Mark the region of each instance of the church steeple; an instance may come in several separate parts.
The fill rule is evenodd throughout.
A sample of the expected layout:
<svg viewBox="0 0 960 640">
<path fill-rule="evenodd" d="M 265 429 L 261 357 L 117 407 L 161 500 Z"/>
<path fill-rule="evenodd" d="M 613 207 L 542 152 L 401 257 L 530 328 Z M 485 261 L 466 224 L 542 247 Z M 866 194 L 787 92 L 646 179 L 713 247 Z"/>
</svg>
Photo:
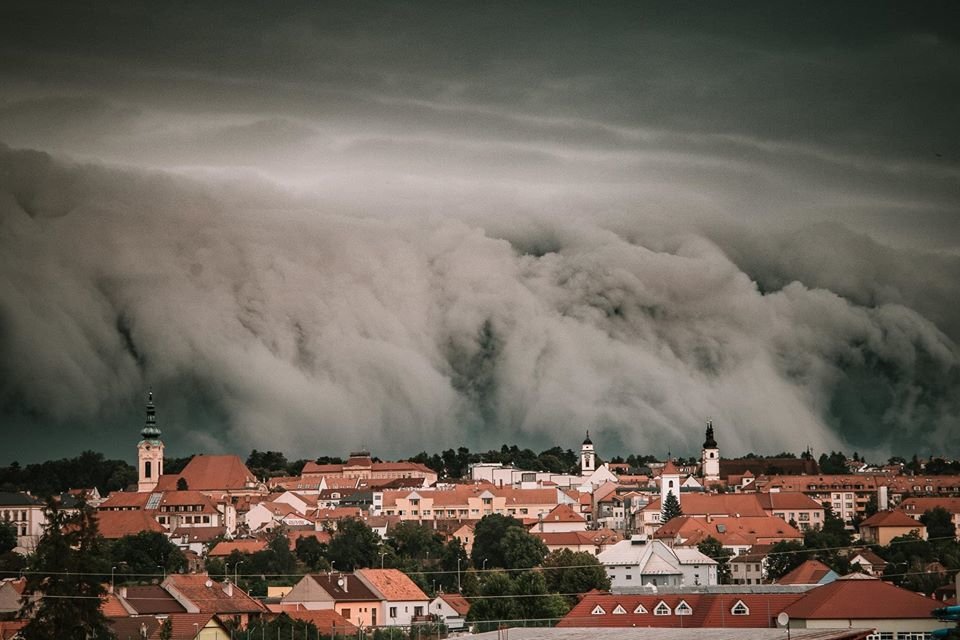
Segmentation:
<svg viewBox="0 0 960 640">
<path fill-rule="evenodd" d="M 163 459 L 164 445 L 160 438 L 161 432 L 157 425 L 156 416 L 156 410 L 153 398 L 152 390 L 150 390 L 147 397 L 146 410 L 146 417 L 144 426 L 140 433 L 142 438 L 138 445 L 138 492 L 149 492 L 154 490 L 163 471 Z"/>
<path fill-rule="evenodd" d="M 155 441 L 160 441 L 161 431 L 157 426 L 156 417 L 156 410 L 151 389 L 148 393 L 146 408 L 146 414 L 145 425 L 140 434 L 144 440 Z"/>
<path fill-rule="evenodd" d="M 719 448 L 715 438 L 712 420 L 707 420 L 705 438 L 701 455 L 701 474 L 705 482 L 715 482 L 719 480 L 720 476 L 720 461 Z"/>
</svg>

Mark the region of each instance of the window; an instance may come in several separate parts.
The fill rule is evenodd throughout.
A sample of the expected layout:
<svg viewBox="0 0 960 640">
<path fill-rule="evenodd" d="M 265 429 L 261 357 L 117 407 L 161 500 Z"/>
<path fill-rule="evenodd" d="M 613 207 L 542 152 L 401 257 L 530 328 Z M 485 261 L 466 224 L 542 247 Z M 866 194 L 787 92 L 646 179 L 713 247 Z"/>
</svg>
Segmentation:
<svg viewBox="0 0 960 640">
<path fill-rule="evenodd" d="M 632 580 L 632 574 L 626 574 L 625 577 L 626 580 Z"/>
<path fill-rule="evenodd" d="M 623 615 L 627 613 L 625 609 L 621 606 L 623 605 L 618 604 L 612 613 L 615 615 Z"/>
<path fill-rule="evenodd" d="M 683 599 L 681 601 L 677 606 L 674 611 L 675 615 L 680 616 L 692 615 L 692 609 Z"/>
<path fill-rule="evenodd" d="M 145 461 L 144 466 L 144 478 L 152 478 L 152 461 Z"/>
<path fill-rule="evenodd" d="M 654 616 L 665 616 L 670 615 L 671 611 L 670 607 L 663 601 L 660 601 L 654 610 Z"/>
<path fill-rule="evenodd" d="M 592 611 L 592 615 L 605 615 L 606 611 L 599 605 L 597 605 Z"/>
<path fill-rule="evenodd" d="M 414 611 L 414 615 L 417 616 L 422 616 L 423 614 L 423 607 L 421 606 L 415 606 Z"/>
<path fill-rule="evenodd" d="M 648 612 L 646 608 L 641 604 L 638 604 L 636 608 L 634 609 L 633 613 L 636 614 L 647 614 Z"/>
<path fill-rule="evenodd" d="M 389 617 L 394 618 L 398 617 L 397 616 L 397 607 L 394 606 L 389 608 Z"/>
<path fill-rule="evenodd" d="M 732 615 L 737 616 L 744 616 L 749 615 L 749 608 L 741 601 L 743 600 L 738 600 L 730 610 Z"/>
<path fill-rule="evenodd" d="M 341 610 L 341 615 L 345 618 L 349 619 L 351 616 L 351 609 L 349 608 L 345 608 Z"/>
</svg>

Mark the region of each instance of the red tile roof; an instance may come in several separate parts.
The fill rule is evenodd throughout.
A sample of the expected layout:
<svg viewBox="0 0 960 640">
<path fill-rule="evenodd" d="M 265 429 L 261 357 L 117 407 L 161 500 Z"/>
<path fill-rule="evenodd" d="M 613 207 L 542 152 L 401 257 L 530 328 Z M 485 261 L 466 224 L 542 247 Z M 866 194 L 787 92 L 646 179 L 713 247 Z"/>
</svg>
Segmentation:
<svg viewBox="0 0 960 640">
<path fill-rule="evenodd" d="M 22 620 L 6 621 L 0 620 L 0 640 L 10 640 L 16 636 L 20 631 L 24 627 L 28 624 L 29 620 Z"/>
<path fill-rule="evenodd" d="M 573 522 L 580 523 L 585 522 L 584 517 L 574 511 L 569 504 L 561 504 L 553 508 L 550 512 L 543 516 L 543 522 L 560 522 L 569 523 Z"/>
<path fill-rule="evenodd" d="M 247 483 L 256 482 L 256 478 L 237 455 L 209 455 L 201 454 L 193 457 L 179 475 L 162 475 L 157 489 L 164 490 L 175 490 L 177 482 L 180 478 L 185 479 L 190 490 L 206 491 L 225 490 L 241 490 L 247 488 Z"/>
<path fill-rule="evenodd" d="M 114 508 L 128 508 L 143 509 L 151 493 L 129 492 L 122 492 L 116 491 L 109 494 L 105 500 L 98 506 L 99 511 Z"/>
<path fill-rule="evenodd" d="M 429 597 L 404 573 L 396 569 L 362 569 L 355 572 L 364 582 L 389 601 L 428 601 Z"/>
<path fill-rule="evenodd" d="M 108 593 L 102 600 L 100 609 L 104 616 L 111 618 L 126 617 L 132 614 L 124 607 L 117 595 Z"/>
<path fill-rule="evenodd" d="M 309 610 L 289 605 L 273 605 L 269 608 L 276 613 L 284 613 L 293 619 L 313 623 L 322 635 L 354 635 L 358 630 L 354 624 L 332 609 L 318 610 Z"/>
<path fill-rule="evenodd" d="M 817 560 L 807 560 L 786 574 L 776 581 L 777 584 L 788 585 L 811 584 L 818 584 L 826 575 L 832 571 L 828 566 Z"/>
<path fill-rule="evenodd" d="M 786 608 L 788 615 L 794 619 L 929 619 L 931 611 L 939 605 L 937 601 L 873 578 L 861 578 L 857 579 L 842 578 L 806 592 L 801 599 Z"/>
<path fill-rule="evenodd" d="M 124 587 L 117 590 L 120 597 L 124 602 L 138 614 L 158 614 L 183 613 L 187 610 L 164 589 L 159 585 L 142 585 Z"/>
<path fill-rule="evenodd" d="M 152 514 L 144 511 L 98 511 L 96 517 L 100 534 L 106 539 L 117 539 L 127 535 L 134 535 L 142 531 L 164 532 L 165 528 L 156 521 Z"/>
<path fill-rule="evenodd" d="M 824 510 L 824 506 L 803 493 L 782 491 L 784 492 L 774 492 L 755 494 L 758 500 L 763 508 L 769 511 L 778 510 Z"/>
<path fill-rule="evenodd" d="M 752 546 L 763 543 L 794 540 L 799 542 L 803 537 L 799 531 L 779 518 L 765 515 L 761 517 L 712 517 L 708 519 L 684 515 L 670 520 L 657 530 L 653 537 L 662 539 L 680 537 L 687 546 L 695 545 L 712 536 L 726 546 Z"/>
<path fill-rule="evenodd" d="M 716 593 L 616 595 L 599 592 L 590 592 L 558 623 L 557 627 L 630 627 L 695 628 L 762 628 L 775 626 L 775 617 L 789 605 L 797 601 L 804 594 L 794 593 Z M 674 613 L 682 601 L 691 608 L 691 614 L 679 616 Z M 670 615 L 655 615 L 655 610 L 661 601 L 670 609 Z M 733 608 L 741 601 L 747 610 L 746 615 L 733 615 Z"/>
<path fill-rule="evenodd" d="M 264 606 L 238 587 L 215 581 L 205 574 L 192 574 L 190 575 L 171 575 L 163 582 L 163 587 L 183 603 L 178 594 L 184 599 L 191 603 L 204 613 L 258 613 L 266 610 Z M 232 590 L 232 595 L 227 592 Z"/>
<path fill-rule="evenodd" d="M 331 573 L 321 574 L 310 574 L 303 579 L 312 579 L 316 584 L 330 595 L 336 602 L 362 602 L 379 601 L 380 597 L 376 594 L 364 583 L 355 576 L 350 574 Z"/>
<path fill-rule="evenodd" d="M 887 511 L 880 511 L 863 521 L 860 525 L 862 527 L 908 527 L 925 530 L 925 526 L 902 511 L 896 510 L 891 510 Z"/>
<path fill-rule="evenodd" d="M 138 640 L 142 638 L 141 627 L 145 627 L 147 640 L 159 640 L 162 630 L 162 620 L 152 616 L 140 616 L 136 617 L 113 619 L 109 620 L 110 626 L 118 640 Z M 213 615 L 208 613 L 193 614 L 185 613 L 178 613 L 169 615 L 172 627 L 171 640 L 193 640 L 199 636 L 198 632 L 211 622 Z M 219 623 L 215 621 L 216 627 L 223 628 Z"/>
<path fill-rule="evenodd" d="M 445 602 L 460 615 L 465 616 L 469 613 L 470 607 L 470 603 L 466 598 L 459 594 L 451 594 L 441 593 L 437 596 Z"/>
<path fill-rule="evenodd" d="M 680 497 L 681 510 L 686 515 L 697 515 L 732 516 L 736 515 L 762 517 L 767 515 L 755 494 L 712 494 L 682 493 Z M 660 498 L 658 497 L 648 504 L 643 510 L 648 512 L 652 511 L 657 512 L 661 511 Z"/>
</svg>

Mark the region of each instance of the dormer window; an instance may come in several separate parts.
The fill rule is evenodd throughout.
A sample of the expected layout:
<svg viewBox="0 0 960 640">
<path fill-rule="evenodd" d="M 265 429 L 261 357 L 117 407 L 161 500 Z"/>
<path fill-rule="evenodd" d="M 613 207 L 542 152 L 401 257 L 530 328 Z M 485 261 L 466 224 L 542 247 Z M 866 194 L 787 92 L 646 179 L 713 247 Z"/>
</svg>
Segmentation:
<svg viewBox="0 0 960 640">
<path fill-rule="evenodd" d="M 636 614 L 646 614 L 649 612 L 648 611 L 642 604 L 638 604 L 636 608 L 634 609 L 633 613 Z"/>
<path fill-rule="evenodd" d="M 675 615 L 680 616 L 692 615 L 692 608 L 684 601 L 686 600 L 682 600 L 676 607 L 674 611 Z"/>
<path fill-rule="evenodd" d="M 618 604 L 612 613 L 615 615 L 623 615 L 627 613 L 623 606 L 622 605 Z"/>
<path fill-rule="evenodd" d="M 605 615 L 606 611 L 599 605 L 597 605 L 592 611 L 592 615 Z"/>
<path fill-rule="evenodd" d="M 742 600 L 738 600 L 730 610 L 731 614 L 735 616 L 745 616 L 749 615 L 749 608 L 744 604 Z"/>
<path fill-rule="evenodd" d="M 667 616 L 671 614 L 671 609 L 664 601 L 660 601 L 654 610 L 654 616 Z"/>
</svg>

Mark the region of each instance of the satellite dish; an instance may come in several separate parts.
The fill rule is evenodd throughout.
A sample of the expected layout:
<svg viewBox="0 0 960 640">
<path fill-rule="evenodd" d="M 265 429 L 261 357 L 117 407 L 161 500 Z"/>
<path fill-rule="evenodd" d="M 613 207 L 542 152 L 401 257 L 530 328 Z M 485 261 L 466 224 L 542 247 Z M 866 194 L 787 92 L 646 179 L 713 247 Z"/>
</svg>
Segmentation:
<svg viewBox="0 0 960 640">
<path fill-rule="evenodd" d="M 343 587 L 344 583 L 344 581 L 341 577 L 339 580 L 338 578 L 338 586 Z"/>
<path fill-rule="evenodd" d="M 787 626 L 790 620 L 789 615 L 785 612 L 781 612 L 777 617 L 777 623 L 781 626 Z"/>
<path fill-rule="evenodd" d="M 213 584 L 212 580 L 209 580 L 209 579 L 205 581 L 205 585 L 208 589 L 209 588 L 213 586 Z"/>
</svg>

